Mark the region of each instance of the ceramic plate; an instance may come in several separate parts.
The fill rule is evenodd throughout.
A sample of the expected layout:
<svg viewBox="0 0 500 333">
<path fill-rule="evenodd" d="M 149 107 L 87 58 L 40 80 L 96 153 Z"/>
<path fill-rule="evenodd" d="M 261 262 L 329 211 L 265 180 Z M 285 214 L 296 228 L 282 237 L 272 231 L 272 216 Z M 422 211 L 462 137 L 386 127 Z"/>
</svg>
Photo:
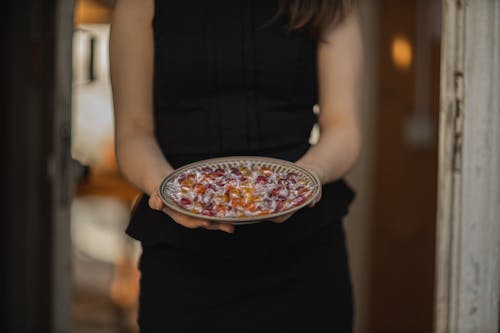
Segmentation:
<svg viewBox="0 0 500 333">
<path fill-rule="evenodd" d="M 164 179 L 159 188 L 159 195 L 165 205 L 174 210 L 187 215 L 203 219 L 235 224 L 244 224 L 255 223 L 285 215 L 298 210 L 306 206 L 317 196 L 321 186 L 318 178 L 307 170 L 288 161 L 272 158 L 253 156 L 233 156 L 204 160 L 184 166 L 176 170 Z"/>
</svg>

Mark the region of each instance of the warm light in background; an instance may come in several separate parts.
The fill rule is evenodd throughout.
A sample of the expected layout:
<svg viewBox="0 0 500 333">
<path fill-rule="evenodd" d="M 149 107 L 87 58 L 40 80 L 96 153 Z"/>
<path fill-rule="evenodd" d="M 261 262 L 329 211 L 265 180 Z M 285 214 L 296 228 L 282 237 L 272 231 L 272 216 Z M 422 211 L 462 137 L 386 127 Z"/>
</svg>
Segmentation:
<svg viewBox="0 0 500 333">
<path fill-rule="evenodd" d="M 401 70 L 407 70 L 411 66 L 413 53 L 412 55 L 412 47 L 409 41 L 405 36 L 397 35 L 393 38 L 391 47 L 392 51 L 392 60 L 396 67 Z"/>
<path fill-rule="evenodd" d="M 111 20 L 111 1 L 99 0 L 76 0 L 75 13 L 74 20 L 76 25 L 84 23 L 89 24 L 89 23 L 98 24 L 108 24 Z"/>
</svg>

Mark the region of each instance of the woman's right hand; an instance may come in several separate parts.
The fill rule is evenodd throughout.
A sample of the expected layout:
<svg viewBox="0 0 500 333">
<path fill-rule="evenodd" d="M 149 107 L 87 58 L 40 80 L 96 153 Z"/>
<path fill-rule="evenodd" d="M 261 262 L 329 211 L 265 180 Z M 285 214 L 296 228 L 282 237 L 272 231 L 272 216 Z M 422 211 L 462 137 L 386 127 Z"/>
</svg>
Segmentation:
<svg viewBox="0 0 500 333">
<path fill-rule="evenodd" d="M 217 230 L 229 233 L 231 234 L 234 233 L 234 226 L 230 224 L 220 223 L 213 221 L 205 220 L 192 217 L 175 211 L 167 207 L 163 202 L 155 190 L 149 199 L 149 204 L 150 208 L 161 211 L 171 217 L 174 221 L 183 226 L 192 229 L 200 228 L 204 228 L 210 230 Z"/>
</svg>

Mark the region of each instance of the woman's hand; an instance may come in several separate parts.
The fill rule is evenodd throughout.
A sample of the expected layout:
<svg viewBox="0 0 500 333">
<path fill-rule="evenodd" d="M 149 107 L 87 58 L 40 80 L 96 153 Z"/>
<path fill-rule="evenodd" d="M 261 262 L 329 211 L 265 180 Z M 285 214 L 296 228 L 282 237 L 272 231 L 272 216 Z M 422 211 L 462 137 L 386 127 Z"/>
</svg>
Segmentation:
<svg viewBox="0 0 500 333">
<path fill-rule="evenodd" d="M 153 209 L 161 211 L 171 217 L 174 221 L 183 226 L 190 229 L 203 228 L 210 230 L 218 230 L 226 232 L 231 234 L 234 233 L 234 226 L 229 224 L 220 223 L 196 218 L 177 212 L 167 207 L 163 202 L 155 190 L 149 199 L 149 206 Z"/>
<path fill-rule="evenodd" d="M 302 163 L 300 162 L 302 161 L 298 161 L 295 163 L 303 168 L 304 168 L 310 172 L 318 179 L 320 186 L 320 188 L 318 193 L 307 207 L 311 208 L 317 203 L 321 200 L 322 194 L 322 187 L 321 189 L 322 179 L 319 171 L 317 171 L 313 168 Z M 290 213 L 270 220 L 269 221 L 276 223 L 282 223 L 289 219 L 294 213 Z"/>
<path fill-rule="evenodd" d="M 282 223 L 289 219 L 294 213 L 290 213 L 270 220 L 269 221 L 276 223 Z M 321 189 L 315 198 L 314 198 L 308 206 L 310 208 L 312 208 L 316 203 L 320 201 L 322 193 L 321 194 Z"/>
</svg>

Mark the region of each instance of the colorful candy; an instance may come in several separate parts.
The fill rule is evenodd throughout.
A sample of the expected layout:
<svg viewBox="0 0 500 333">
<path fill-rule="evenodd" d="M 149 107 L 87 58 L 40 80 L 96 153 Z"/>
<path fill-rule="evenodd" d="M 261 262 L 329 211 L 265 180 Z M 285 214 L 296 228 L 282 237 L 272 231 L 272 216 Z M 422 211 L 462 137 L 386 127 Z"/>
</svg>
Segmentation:
<svg viewBox="0 0 500 333">
<path fill-rule="evenodd" d="M 179 175 L 173 182 L 173 186 L 170 190 L 175 202 L 182 208 L 194 213 L 214 217 L 247 217 L 268 215 L 272 213 L 277 213 L 302 204 L 311 197 L 313 190 L 312 186 L 308 185 L 307 181 L 294 172 L 275 172 L 271 168 L 259 166 L 251 163 L 237 167 L 220 168 L 207 166 L 200 169 L 195 168 L 187 170 Z"/>
</svg>

